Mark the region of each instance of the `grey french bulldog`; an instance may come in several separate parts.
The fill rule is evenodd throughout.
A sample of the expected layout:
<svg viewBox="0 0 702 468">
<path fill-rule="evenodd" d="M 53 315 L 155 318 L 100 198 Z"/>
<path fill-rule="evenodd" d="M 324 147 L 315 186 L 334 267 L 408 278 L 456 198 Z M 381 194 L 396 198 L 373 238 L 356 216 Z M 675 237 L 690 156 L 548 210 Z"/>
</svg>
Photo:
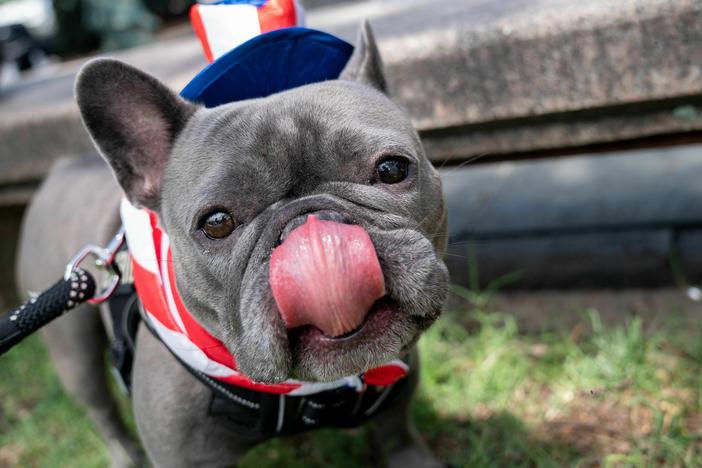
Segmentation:
<svg viewBox="0 0 702 468">
<path fill-rule="evenodd" d="M 22 291 L 43 290 L 61 274 L 68 258 L 86 243 L 107 243 L 119 226 L 119 203 L 124 194 L 134 205 L 156 211 L 172 242 L 177 287 L 187 307 L 206 329 L 236 353 L 238 368 L 255 381 L 273 383 L 292 378 L 322 382 L 363 371 L 405 354 L 412 357 L 405 391 L 372 420 L 388 466 L 401 468 L 442 466 L 415 433 L 407 411 L 418 380 L 418 362 L 414 346 L 420 334 L 439 316 L 447 290 L 448 274 L 442 258 L 446 245 L 446 215 L 439 176 L 428 160 L 407 115 L 389 99 L 381 61 L 370 28 L 364 23 L 356 49 L 339 79 L 307 85 L 262 98 L 242 101 L 207 109 L 182 99 L 152 77 L 117 60 L 97 59 L 84 66 L 76 82 L 76 97 L 85 125 L 108 166 L 98 158 L 60 163 L 51 172 L 28 210 L 22 232 L 18 277 Z M 271 252 L 311 214 L 320 219 L 361 226 L 370 236 L 382 271 L 386 304 L 392 304 L 382 320 L 366 317 L 341 337 L 318 335 L 305 341 L 287 329 L 274 300 L 268 276 Z M 213 392 L 187 371 L 149 330 L 140 326 L 133 372 L 132 403 L 141 442 L 152 465 L 165 467 L 230 466 L 262 439 L 242 438 L 228 419 L 208 414 Z M 63 385 L 86 409 L 106 442 L 115 467 L 145 464 L 140 445 L 129 437 L 108 390 L 104 356 L 109 332 L 96 308 L 85 304 L 46 327 L 43 335 Z"/>
</svg>

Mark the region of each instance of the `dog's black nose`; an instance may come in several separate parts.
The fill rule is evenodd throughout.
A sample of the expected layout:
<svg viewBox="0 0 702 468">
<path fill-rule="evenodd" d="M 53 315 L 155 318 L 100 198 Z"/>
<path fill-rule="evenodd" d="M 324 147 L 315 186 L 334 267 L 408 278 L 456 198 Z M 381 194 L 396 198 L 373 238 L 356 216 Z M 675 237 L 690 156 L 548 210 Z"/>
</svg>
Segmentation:
<svg viewBox="0 0 702 468">
<path fill-rule="evenodd" d="M 282 231 L 281 233 L 279 242 L 282 243 L 294 229 L 302 225 L 306 222 L 308 215 L 315 215 L 319 220 L 333 221 L 341 223 L 347 223 L 346 217 L 339 212 L 328 210 L 319 210 L 305 213 L 296 217 L 289 221 Z"/>
</svg>

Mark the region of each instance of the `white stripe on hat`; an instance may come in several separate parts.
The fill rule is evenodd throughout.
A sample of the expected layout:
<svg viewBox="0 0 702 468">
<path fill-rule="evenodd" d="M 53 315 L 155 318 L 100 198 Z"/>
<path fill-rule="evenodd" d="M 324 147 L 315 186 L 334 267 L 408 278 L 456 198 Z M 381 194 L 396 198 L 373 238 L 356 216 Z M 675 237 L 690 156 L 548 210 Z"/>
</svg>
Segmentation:
<svg viewBox="0 0 702 468">
<path fill-rule="evenodd" d="M 260 34 L 261 32 L 257 8 L 253 5 L 237 4 L 224 4 L 220 5 L 199 5 L 199 12 L 206 33 L 208 43 L 214 59 L 228 52 L 235 47 Z"/>
<path fill-rule="evenodd" d="M 212 3 L 201 1 L 191 7 L 190 17 L 196 34 L 201 41 L 206 58 L 211 62 L 252 38 L 262 33 L 285 27 L 304 26 L 304 9 L 298 0 L 268 0 L 262 4 L 258 1 L 252 0 L 229 3 Z"/>
</svg>

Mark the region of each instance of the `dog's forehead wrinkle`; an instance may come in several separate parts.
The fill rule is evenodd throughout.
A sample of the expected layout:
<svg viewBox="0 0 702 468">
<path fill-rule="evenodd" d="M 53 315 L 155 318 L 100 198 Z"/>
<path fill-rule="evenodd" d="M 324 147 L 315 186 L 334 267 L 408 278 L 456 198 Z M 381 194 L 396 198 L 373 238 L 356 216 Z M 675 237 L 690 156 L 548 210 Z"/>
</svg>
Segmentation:
<svg viewBox="0 0 702 468">
<path fill-rule="evenodd" d="M 294 110 L 315 116 L 326 116 L 338 122 L 343 121 L 357 121 L 384 126 L 392 125 L 405 130 L 412 128 L 408 117 L 401 109 L 386 96 L 378 91 L 358 83 L 339 80 L 332 80 L 319 83 L 311 84 L 273 95 L 268 98 L 277 106 Z"/>
<path fill-rule="evenodd" d="M 198 121 L 195 139 L 202 147 L 246 147 L 251 156 L 291 160 L 298 156 L 303 156 L 302 163 L 333 153 L 334 147 L 344 146 L 341 142 L 349 141 L 349 146 L 360 146 L 355 152 L 365 149 L 369 151 L 376 148 L 363 148 L 364 144 L 372 141 L 377 146 L 394 144 L 394 140 L 400 140 L 399 145 L 411 147 L 416 145 L 409 120 L 392 102 L 380 93 L 357 84 L 334 81 L 305 86 L 263 98 L 218 107 L 197 113 Z"/>
</svg>

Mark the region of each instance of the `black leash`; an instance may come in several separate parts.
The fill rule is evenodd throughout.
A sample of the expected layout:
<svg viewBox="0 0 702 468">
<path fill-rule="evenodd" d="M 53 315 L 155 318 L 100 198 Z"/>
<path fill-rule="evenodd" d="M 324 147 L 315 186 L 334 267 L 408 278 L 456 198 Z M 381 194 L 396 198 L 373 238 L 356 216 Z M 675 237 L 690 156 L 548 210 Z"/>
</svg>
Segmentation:
<svg viewBox="0 0 702 468">
<path fill-rule="evenodd" d="M 23 339 L 62 314 L 94 296 L 95 290 L 95 282 L 91 274 L 81 269 L 75 269 L 68 280 L 61 279 L 50 288 L 37 296 L 32 298 L 9 313 L 0 317 L 0 354 L 6 352 Z"/>
<path fill-rule="evenodd" d="M 119 284 L 121 276 L 120 272 L 115 263 L 115 255 L 124 242 L 124 232 L 121 228 L 106 249 L 89 244 L 79 251 L 67 266 L 64 278 L 58 281 L 47 290 L 31 298 L 19 307 L 0 317 L 0 355 L 9 350 L 23 339 L 64 313 L 85 302 L 99 304 L 110 297 Z M 106 271 L 110 274 L 110 280 L 102 289 L 98 288 L 95 280 L 89 272 L 78 266 L 89 256 L 95 256 L 95 266 Z"/>
</svg>

